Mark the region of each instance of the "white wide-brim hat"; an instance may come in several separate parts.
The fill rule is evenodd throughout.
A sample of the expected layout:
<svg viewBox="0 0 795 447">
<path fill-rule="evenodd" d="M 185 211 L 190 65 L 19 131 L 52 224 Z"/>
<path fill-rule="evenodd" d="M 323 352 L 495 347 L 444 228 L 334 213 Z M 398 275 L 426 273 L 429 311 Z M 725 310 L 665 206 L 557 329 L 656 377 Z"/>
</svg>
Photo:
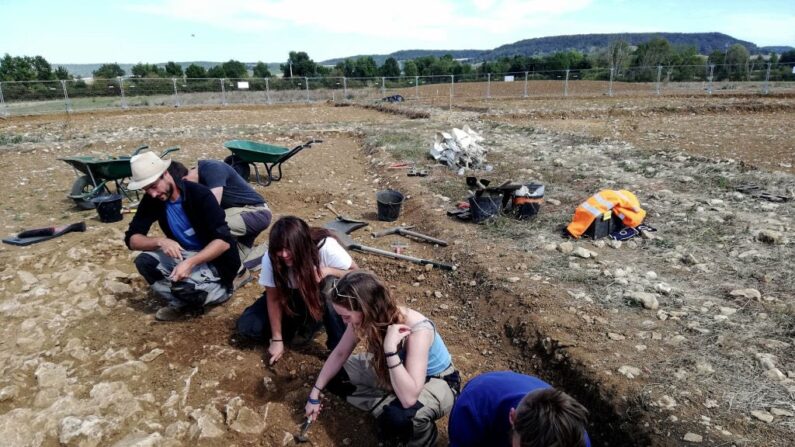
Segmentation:
<svg viewBox="0 0 795 447">
<path fill-rule="evenodd" d="M 130 190 L 139 190 L 157 181 L 161 175 L 165 172 L 170 165 L 171 159 L 164 160 L 160 158 L 153 152 L 149 151 L 133 156 L 130 160 L 132 174 L 132 178 L 127 187 Z"/>
</svg>

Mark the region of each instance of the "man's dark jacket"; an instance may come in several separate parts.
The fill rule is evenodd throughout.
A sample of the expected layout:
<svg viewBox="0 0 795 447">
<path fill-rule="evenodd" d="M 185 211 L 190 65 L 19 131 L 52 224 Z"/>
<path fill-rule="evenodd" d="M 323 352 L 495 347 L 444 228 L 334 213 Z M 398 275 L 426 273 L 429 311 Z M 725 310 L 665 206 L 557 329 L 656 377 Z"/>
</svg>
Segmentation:
<svg viewBox="0 0 795 447">
<path fill-rule="evenodd" d="M 233 280 L 240 266 L 240 261 L 231 232 L 225 220 L 225 214 L 210 190 L 200 184 L 175 179 L 176 184 L 180 191 L 184 211 L 193 228 L 200 243 L 205 247 L 215 239 L 221 239 L 229 244 L 230 248 L 210 262 L 217 270 L 222 280 L 222 284 L 231 290 Z M 130 249 L 130 238 L 135 234 L 140 234 L 146 236 L 153 223 L 157 220 L 162 231 L 169 239 L 176 240 L 167 221 L 166 203 L 148 195 L 144 195 L 125 235 L 125 243 Z"/>
</svg>

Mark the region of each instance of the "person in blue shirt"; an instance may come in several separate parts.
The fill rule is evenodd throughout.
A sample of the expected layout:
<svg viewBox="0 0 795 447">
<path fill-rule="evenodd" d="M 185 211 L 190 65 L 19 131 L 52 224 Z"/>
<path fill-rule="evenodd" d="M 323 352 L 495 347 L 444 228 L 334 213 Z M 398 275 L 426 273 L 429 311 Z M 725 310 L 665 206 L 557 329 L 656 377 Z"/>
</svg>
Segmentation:
<svg viewBox="0 0 795 447">
<path fill-rule="evenodd" d="M 326 388 L 361 410 L 367 411 L 375 417 L 380 440 L 411 446 L 431 446 L 436 444 L 437 436 L 436 420 L 449 413 L 460 386 L 459 374 L 453 365 L 451 356 L 432 321 L 417 311 L 397 304 L 390 294 L 388 288 L 371 272 L 356 270 L 348 273 L 340 279 L 331 280 L 324 292 L 330 299 L 334 309 L 347 326 L 342 338 L 326 360 L 309 394 L 305 410 L 307 418 L 314 420 L 321 411 L 321 392 Z M 366 352 L 352 354 L 359 342 L 363 342 Z"/>
<path fill-rule="evenodd" d="M 586 428 L 588 411 L 573 398 L 537 378 L 508 371 L 483 373 L 469 381 L 456 401 L 451 413 L 448 427 L 450 447 L 482 446 L 513 447 L 591 447 Z"/>
<path fill-rule="evenodd" d="M 144 190 L 144 195 L 125 235 L 125 242 L 129 249 L 141 251 L 135 260 L 136 267 L 155 293 L 166 300 L 168 304 L 157 311 L 155 318 L 161 321 L 172 321 L 192 312 L 200 313 L 207 306 L 223 303 L 231 296 L 234 278 L 240 266 L 240 261 L 237 250 L 231 249 L 234 242 L 223 211 L 210 190 L 198 184 L 175 179 L 168 171 L 170 160 L 163 160 L 150 151 L 131 157 L 132 179 L 127 188 L 131 190 Z M 154 222 L 158 222 L 164 236 L 160 237 L 147 235 Z"/>
</svg>

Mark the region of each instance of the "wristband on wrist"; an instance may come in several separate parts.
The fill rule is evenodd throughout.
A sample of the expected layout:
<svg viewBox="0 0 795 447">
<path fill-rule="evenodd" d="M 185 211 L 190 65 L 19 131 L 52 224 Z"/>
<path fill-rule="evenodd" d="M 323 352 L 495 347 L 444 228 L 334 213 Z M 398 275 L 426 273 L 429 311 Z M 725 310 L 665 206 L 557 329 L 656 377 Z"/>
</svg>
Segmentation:
<svg viewBox="0 0 795 447">
<path fill-rule="evenodd" d="M 274 342 L 283 342 L 283 340 L 281 339 L 272 339 L 269 341 Z"/>
<path fill-rule="evenodd" d="M 307 400 L 308 403 L 314 405 L 318 405 L 321 403 L 320 399 L 312 399 L 310 396 Z"/>
<path fill-rule="evenodd" d="M 324 390 L 320 388 L 315 384 L 313 384 L 312 388 L 317 389 L 319 392 L 323 392 Z"/>
<path fill-rule="evenodd" d="M 385 357 L 389 357 L 393 356 L 398 355 L 398 352 L 396 351 L 392 352 L 386 352 L 384 353 Z"/>
<path fill-rule="evenodd" d="M 401 360 L 396 364 L 391 366 L 387 365 L 388 370 L 389 369 L 393 369 L 403 364 L 403 361 Z"/>
</svg>

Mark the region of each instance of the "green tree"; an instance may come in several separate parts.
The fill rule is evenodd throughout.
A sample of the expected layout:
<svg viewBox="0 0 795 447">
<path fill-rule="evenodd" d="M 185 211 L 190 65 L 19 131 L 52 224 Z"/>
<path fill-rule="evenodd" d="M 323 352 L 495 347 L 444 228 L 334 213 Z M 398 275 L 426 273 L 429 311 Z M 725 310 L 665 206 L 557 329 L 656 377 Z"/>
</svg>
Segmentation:
<svg viewBox="0 0 795 447">
<path fill-rule="evenodd" d="M 62 66 L 58 66 L 54 73 L 56 79 L 61 80 L 72 80 L 73 76 L 70 74 L 66 68 Z"/>
<path fill-rule="evenodd" d="M 207 77 L 212 78 L 226 78 L 225 73 L 223 67 L 220 65 L 216 65 L 207 70 Z"/>
<path fill-rule="evenodd" d="M 354 77 L 374 77 L 378 75 L 378 67 L 374 59 L 370 56 L 364 56 L 366 57 L 361 57 L 356 60 L 355 63 Z"/>
<path fill-rule="evenodd" d="M 33 59 L 29 57 L 21 57 L 17 56 L 13 57 L 6 53 L 2 60 L 0 60 L 0 81 L 27 81 L 36 80 L 37 76 L 37 72 L 33 65 Z"/>
<path fill-rule="evenodd" d="M 396 59 L 392 57 L 388 57 L 385 61 L 383 65 L 380 69 L 381 76 L 388 77 L 399 77 L 401 73 L 400 67 Z"/>
<path fill-rule="evenodd" d="M 310 58 L 306 52 L 299 52 L 291 51 L 289 54 L 288 60 L 286 64 L 281 64 L 280 68 L 283 74 L 283 77 L 288 78 L 291 76 L 314 76 L 317 72 L 317 64 Z"/>
<path fill-rule="evenodd" d="M 226 78 L 231 78 L 235 79 L 240 78 L 248 78 L 248 71 L 245 65 L 241 62 L 234 60 L 230 60 L 222 64 L 222 68 Z"/>
<path fill-rule="evenodd" d="M 781 54 L 779 61 L 778 60 L 779 64 L 790 64 L 795 63 L 795 50 L 790 50 Z"/>
<path fill-rule="evenodd" d="M 725 59 L 727 74 L 729 79 L 742 80 L 749 72 L 748 66 L 750 55 L 747 49 L 742 44 L 734 44 L 726 51 L 726 61 Z"/>
<path fill-rule="evenodd" d="M 33 67 L 36 72 L 36 79 L 44 81 L 49 80 L 55 79 L 52 69 L 51 65 L 41 56 L 35 56 L 31 62 Z"/>
<path fill-rule="evenodd" d="M 413 77 L 418 75 L 418 68 L 416 63 L 412 60 L 407 60 L 409 61 L 405 61 L 403 67 L 404 75 L 408 77 Z"/>
<path fill-rule="evenodd" d="M 260 61 L 253 67 L 253 76 L 261 78 L 268 78 L 272 76 L 271 72 L 269 70 L 268 65 Z"/>
<path fill-rule="evenodd" d="M 162 77 L 167 73 L 163 69 L 154 64 L 150 64 L 138 63 L 131 68 L 131 72 L 133 76 L 140 78 L 155 78 Z"/>
<path fill-rule="evenodd" d="M 186 68 L 185 73 L 186 78 L 207 78 L 208 76 L 206 69 L 203 67 L 195 64 L 191 64 Z"/>
<path fill-rule="evenodd" d="M 182 66 L 174 62 L 168 61 L 164 67 L 165 73 L 170 77 L 183 77 L 183 71 Z"/>
<path fill-rule="evenodd" d="M 623 73 L 624 70 L 628 68 L 631 62 L 631 49 L 628 43 L 622 39 L 619 39 L 609 42 L 606 55 L 606 60 L 608 68 L 614 68 L 617 76 Z"/>
<path fill-rule="evenodd" d="M 125 71 L 116 63 L 110 64 L 104 64 L 100 66 L 97 70 L 93 71 L 93 78 L 111 79 L 125 75 Z"/>
<path fill-rule="evenodd" d="M 774 52 L 770 54 L 769 62 L 773 67 L 779 64 L 779 57 L 776 52 L 775 54 Z"/>
</svg>

